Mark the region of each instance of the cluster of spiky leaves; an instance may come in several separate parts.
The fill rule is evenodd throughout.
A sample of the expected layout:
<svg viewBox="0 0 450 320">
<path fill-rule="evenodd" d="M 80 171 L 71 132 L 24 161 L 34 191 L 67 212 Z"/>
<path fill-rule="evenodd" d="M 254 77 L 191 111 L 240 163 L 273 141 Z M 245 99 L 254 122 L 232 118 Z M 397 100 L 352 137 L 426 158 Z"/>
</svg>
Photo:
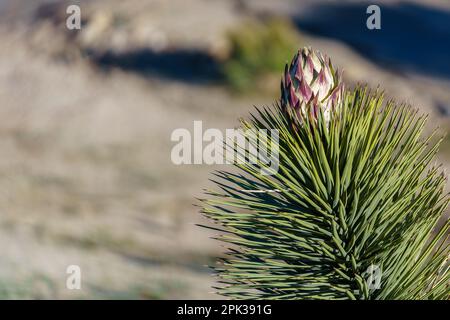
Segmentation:
<svg viewBox="0 0 450 320">
<path fill-rule="evenodd" d="M 215 268 L 220 278 L 219 294 L 238 299 L 449 299 L 449 220 L 442 217 L 449 199 L 444 192 L 446 180 L 439 168 L 430 164 L 440 144 L 431 137 L 422 138 L 426 118 L 406 106 L 398 106 L 392 101 L 383 104 L 383 95 L 359 88 L 345 94 L 344 104 L 327 125 L 321 110 L 318 119 L 306 118 L 306 123 L 293 131 L 292 122 L 298 119 L 285 117 L 281 107 L 257 109 L 248 121 L 242 121 L 242 126 L 249 131 L 260 129 L 277 129 L 279 133 L 279 169 L 271 175 L 263 175 L 260 170 L 265 164 L 238 163 L 239 173 L 218 171 L 214 180 L 220 190 L 206 192 L 209 196 L 203 200 L 202 212 L 217 225 L 212 228 L 221 230 L 218 240 L 228 243 L 229 252 Z M 371 289 L 365 273 L 374 264 L 382 270 L 379 289 Z M 234 144 L 235 151 L 244 154 L 244 150 Z M 276 143 L 267 138 L 267 143 Z"/>
</svg>

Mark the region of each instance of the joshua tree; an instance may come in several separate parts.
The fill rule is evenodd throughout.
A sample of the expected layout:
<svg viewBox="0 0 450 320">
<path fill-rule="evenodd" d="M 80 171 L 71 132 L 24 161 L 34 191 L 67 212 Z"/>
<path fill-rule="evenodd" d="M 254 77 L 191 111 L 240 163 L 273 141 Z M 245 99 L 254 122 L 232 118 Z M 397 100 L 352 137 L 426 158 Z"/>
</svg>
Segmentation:
<svg viewBox="0 0 450 320">
<path fill-rule="evenodd" d="M 241 120 L 242 129 L 256 149 L 257 143 L 249 132 L 260 129 L 276 129 L 279 133 L 278 142 L 268 137 L 266 142 L 271 145 L 276 143 L 279 150 L 279 169 L 269 175 L 262 173 L 263 161 L 235 163 L 238 172 L 215 172 L 218 191 L 207 191 L 207 198 L 202 200 L 202 212 L 216 224 L 213 228 L 221 231 L 218 239 L 228 244 L 227 256 L 214 267 L 220 278 L 219 293 L 234 298 L 261 299 L 449 299 L 449 220 L 443 217 L 449 198 L 444 192 L 446 178 L 439 168 L 430 164 L 437 151 L 440 140 L 423 134 L 426 117 L 404 105 L 398 105 L 393 101 L 384 102 L 383 93 L 361 87 L 345 91 L 340 74 L 334 70 L 328 58 L 308 48 L 299 51 L 285 71 L 281 86 L 281 98 L 273 107 L 257 108 L 248 120 Z M 244 156 L 245 150 L 233 143 L 227 145 Z"/>
</svg>

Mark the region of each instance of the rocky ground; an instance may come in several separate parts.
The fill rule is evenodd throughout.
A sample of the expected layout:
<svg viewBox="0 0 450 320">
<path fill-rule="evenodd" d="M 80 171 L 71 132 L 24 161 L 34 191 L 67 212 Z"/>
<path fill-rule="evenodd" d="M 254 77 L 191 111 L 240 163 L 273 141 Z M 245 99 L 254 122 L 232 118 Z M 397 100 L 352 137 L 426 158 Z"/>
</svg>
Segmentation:
<svg viewBox="0 0 450 320">
<path fill-rule="evenodd" d="M 217 82 L 211 61 L 221 60 L 227 51 L 226 30 L 251 16 L 270 13 L 285 14 L 309 5 L 310 1 L 272 2 L 268 1 L 156 0 L 99 1 L 73 1 L 81 4 L 84 23 L 82 31 L 69 33 L 61 24 L 66 1 L 57 1 L 57 5 L 43 5 L 44 1 L 0 1 L 0 103 L 0 298 L 189 298 L 196 299 L 217 297 L 211 291 L 215 281 L 207 267 L 221 251 L 219 245 L 207 237 L 212 234 L 194 225 L 204 222 L 193 205 L 195 199 L 208 184 L 210 166 L 174 166 L 170 160 L 170 134 L 176 128 L 192 128 L 194 120 L 202 120 L 205 127 L 230 128 L 255 105 L 270 104 L 275 97 L 267 95 L 236 96 Z M 368 59 L 345 43 L 303 32 L 301 45 L 309 45 L 327 52 L 344 71 L 348 83 L 366 82 L 375 87 L 379 84 L 387 89 L 387 95 L 413 104 L 431 115 L 432 124 L 447 127 L 450 102 L 449 81 L 415 73 L 395 72 Z M 73 263 L 82 268 L 82 291 L 72 291 L 65 289 L 66 267 Z M 142 68 L 128 62 L 140 52 L 152 57 Z M 174 70 L 164 57 L 171 54 L 177 61 Z M 433 5 L 444 6 L 447 2 L 433 1 Z M 444 152 L 440 160 L 448 161 Z"/>
</svg>

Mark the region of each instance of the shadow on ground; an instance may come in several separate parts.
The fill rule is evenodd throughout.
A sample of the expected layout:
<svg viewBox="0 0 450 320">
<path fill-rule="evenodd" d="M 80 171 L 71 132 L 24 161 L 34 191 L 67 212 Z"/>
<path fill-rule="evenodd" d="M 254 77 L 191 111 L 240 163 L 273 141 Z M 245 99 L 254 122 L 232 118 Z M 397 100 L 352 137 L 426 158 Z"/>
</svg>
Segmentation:
<svg viewBox="0 0 450 320">
<path fill-rule="evenodd" d="M 347 4 L 317 4 L 310 7 L 294 18 L 297 25 L 302 30 L 321 36 L 336 39 L 349 45 L 362 54 L 380 65 L 398 70 L 410 71 L 432 76 L 450 79 L 450 11 L 440 10 L 422 5 L 403 2 L 396 5 L 380 5 L 381 11 L 381 30 L 369 30 L 366 26 L 366 21 L 369 16 L 366 12 L 368 4 L 359 3 Z"/>
<path fill-rule="evenodd" d="M 214 57 L 206 53 L 199 50 L 189 50 L 179 49 L 170 51 L 156 52 L 150 49 L 139 50 L 120 54 L 108 52 L 99 56 L 94 56 L 92 60 L 98 65 L 104 69 L 117 68 L 127 71 L 136 73 L 142 76 L 155 76 L 175 81 L 187 82 L 197 84 L 207 84 L 213 82 L 218 82 L 222 80 L 222 75 L 220 65 Z"/>
</svg>

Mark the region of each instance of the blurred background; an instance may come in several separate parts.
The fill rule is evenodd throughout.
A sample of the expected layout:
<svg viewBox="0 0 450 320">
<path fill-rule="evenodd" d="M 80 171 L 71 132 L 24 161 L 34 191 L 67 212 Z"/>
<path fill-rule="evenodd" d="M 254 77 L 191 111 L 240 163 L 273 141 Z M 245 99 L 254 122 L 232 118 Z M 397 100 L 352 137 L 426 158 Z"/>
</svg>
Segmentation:
<svg viewBox="0 0 450 320">
<path fill-rule="evenodd" d="M 204 165 L 176 166 L 170 160 L 172 130 L 179 128 L 193 129 L 193 120 L 202 120 L 204 128 L 231 128 L 256 105 L 270 105 L 278 97 L 279 83 L 284 65 L 300 47 L 311 46 L 329 55 L 344 74 L 348 86 L 364 83 L 385 89 L 387 96 L 409 104 L 430 115 L 428 131 L 439 125 L 443 134 L 450 127 L 450 2 L 446 0 L 362 1 L 289 0 L 283 1 L 257 0 L 98 0 L 80 1 L 0 0 L 0 298 L 135 299 L 200 299 L 217 298 L 213 291 L 215 280 L 207 266 L 224 250 L 209 237 L 213 234 L 194 225 L 205 222 L 193 205 L 216 167 Z M 75 264 L 82 269 L 82 290 L 66 290 L 66 267 Z M 72 3 L 81 7 L 82 30 L 66 29 L 66 9 Z M 381 30 L 368 30 L 366 9 L 372 3 L 381 7 Z M 447 168 L 450 163 L 450 142 L 446 139 L 438 159 Z"/>
</svg>

